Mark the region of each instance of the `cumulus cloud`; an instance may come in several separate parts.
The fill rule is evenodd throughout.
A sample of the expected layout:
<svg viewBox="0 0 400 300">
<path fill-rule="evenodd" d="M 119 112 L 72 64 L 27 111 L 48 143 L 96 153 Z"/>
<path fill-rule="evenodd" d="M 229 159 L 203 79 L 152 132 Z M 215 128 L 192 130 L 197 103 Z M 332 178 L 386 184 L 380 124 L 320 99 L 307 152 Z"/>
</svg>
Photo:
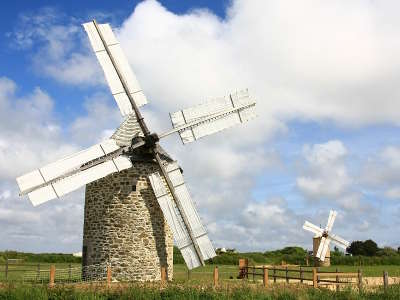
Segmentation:
<svg viewBox="0 0 400 300">
<path fill-rule="evenodd" d="M 86 100 L 86 115 L 71 121 L 70 125 L 65 128 L 55 116 L 53 109 L 53 98 L 40 88 L 36 88 L 31 92 L 19 97 L 18 88 L 15 82 L 3 76 L 0 80 L 0 117 L 1 121 L 0 144 L 0 225 L 2 229 L 0 233 L 1 249 L 16 249 L 30 251 L 62 251 L 67 252 L 79 250 L 82 242 L 83 208 L 84 199 L 83 188 L 58 200 L 54 200 L 38 207 L 33 207 L 26 197 L 19 197 L 19 193 L 15 178 L 25 173 L 78 151 L 90 143 L 98 142 L 103 136 L 107 128 L 114 128 L 119 124 L 120 118 L 117 108 L 107 106 L 106 102 L 97 94 Z M 100 129 L 94 127 L 97 123 Z M 96 99 L 96 106 L 92 103 Z"/>
<path fill-rule="evenodd" d="M 323 197 L 327 197 L 332 198 L 340 196 L 348 187 L 351 184 L 352 180 L 348 173 L 344 159 L 347 153 L 347 150 L 341 141 L 333 140 L 323 144 L 305 145 L 303 149 L 303 156 L 307 163 L 307 176 L 301 176 L 297 178 L 297 187 L 311 199 L 317 199 Z"/>
<path fill-rule="evenodd" d="M 55 9 L 50 7 L 46 7 L 39 10 L 40 12 L 20 14 L 17 27 L 10 36 L 13 37 L 13 45 L 17 48 L 25 50 L 34 50 L 34 54 L 31 58 L 33 71 L 40 76 L 50 77 L 62 83 L 84 86 L 87 85 L 95 85 L 104 83 L 101 71 L 94 56 L 89 54 L 91 54 L 85 35 L 82 31 L 80 20 L 72 17 L 65 16 Z"/>
<path fill-rule="evenodd" d="M 297 3 L 290 1 L 232 1 L 224 20 L 205 10 L 195 10 L 182 15 L 177 15 L 169 11 L 156 1 L 150 0 L 139 3 L 130 16 L 119 26 L 114 27 L 118 38 L 138 79 L 150 102 L 143 110 L 146 119 L 154 130 L 163 131 L 169 127 L 168 113 L 235 90 L 247 87 L 256 99 L 259 119 L 184 147 L 176 136 L 163 141 L 163 145 L 181 164 L 185 171 L 185 177 L 214 240 L 221 246 L 228 244 L 240 249 L 243 238 L 252 239 L 252 245 L 258 249 L 277 247 L 302 241 L 299 215 L 290 210 L 284 195 L 258 203 L 251 195 L 258 178 L 267 169 L 281 164 L 282 158 L 272 142 L 275 136 L 284 136 L 290 129 L 287 124 L 292 120 L 323 122 L 328 121 L 340 127 L 353 127 L 384 123 L 397 126 L 400 115 L 398 80 L 399 61 L 398 18 L 394 12 L 398 10 L 396 2 L 377 3 L 364 1 L 319 3 L 308 1 Z M 33 70 L 42 69 L 41 74 L 60 82 L 77 86 L 97 86 L 104 83 L 103 76 L 93 54 L 89 48 L 85 33 L 76 20 L 70 19 L 61 21 L 51 9 L 36 18 L 23 19 L 14 36 L 19 47 L 33 50 Z M 363 195 L 353 187 L 356 182 L 346 163 L 349 151 L 340 140 L 332 140 L 325 143 L 305 146 L 302 153 L 304 163 L 298 171 L 296 183 L 298 190 L 309 200 L 324 198 L 350 212 L 365 206 Z M 32 144 L 31 153 L 38 153 L 39 159 L 33 158 L 32 165 L 90 143 L 108 135 L 119 123 L 116 109 L 108 106 L 102 95 L 96 104 L 89 98 L 85 101 L 89 114 L 72 121 L 67 131 L 72 143 L 60 147 L 60 128 L 51 113 L 51 99 L 42 89 L 36 89 L 22 103 L 38 113 L 43 121 L 37 130 L 49 144 L 48 148 L 34 141 L 25 141 L 25 146 L 18 152 L 29 158 L 33 154 L 23 152 Z M 0 162 L 10 150 L 5 137 L 0 134 Z M 15 84 L 4 81 L 4 94 L 14 95 Z M 274 225 L 263 228 L 257 227 L 253 220 L 269 220 Z M 396 159 L 396 151 L 390 150 L 380 159 Z M 28 162 L 14 168 L 22 172 L 31 167 Z M 37 115 L 33 114 L 29 125 L 36 124 Z M 0 171 L 0 175 L 10 172 L 10 168 Z M 28 131 L 31 136 L 35 126 Z M 25 139 L 23 134 L 18 141 Z"/>
</svg>

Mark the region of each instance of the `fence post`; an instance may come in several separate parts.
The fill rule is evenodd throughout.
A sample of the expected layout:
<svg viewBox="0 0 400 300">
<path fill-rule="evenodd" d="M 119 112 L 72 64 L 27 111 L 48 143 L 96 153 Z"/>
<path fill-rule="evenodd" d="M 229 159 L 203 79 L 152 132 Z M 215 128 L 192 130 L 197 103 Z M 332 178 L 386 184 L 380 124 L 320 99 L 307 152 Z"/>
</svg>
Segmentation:
<svg viewBox="0 0 400 300">
<path fill-rule="evenodd" d="M 55 265 L 51 265 L 50 270 L 50 274 L 49 287 L 54 287 L 55 278 L 55 274 L 56 270 Z"/>
<path fill-rule="evenodd" d="M 317 272 L 317 270 L 314 266 L 313 271 L 313 286 L 314 288 L 318 288 Z"/>
<path fill-rule="evenodd" d="M 5 278 L 7 281 L 8 277 L 8 259 L 6 259 L 5 272 Z"/>
<path fill-rule="evenodd" d="M 36 282 L 37 281 L 41 280 L 40 279 L 40 263 L 38 263 L 37 268 Z"/>
<path fill-rule="evenodd" d="M 213 277 L 214 281 L 214 287 L 217 287 L 218 285 L 219 275 L 218 271 L 218 267 L 217 265 L 214 269 Z"/>
<path fill-rule="evenodd" d="M 263 270 L 263 283 L 264 287 L 268 287 L 268 267 L 267 269 L 264 265 Z"/>
<path fill-rule="evenodd" d="M 303 283 L 303 270 L 301 266 L 300 267 L 300 282 Z"/>
<path fill-rule="evenodd" d="M 336 284 L 337 282 L 336 287 L 336 291 L 339 291 L 340 288 L 339 283 L 339 277 L 340 276 L 336 275 Z M 336 273 L 338 273 L 338 268 L 336 268 Z"/>
<path fill-rule="evenodd" d="M 362 273 L 361 269 L 358 269 L 358 284 L 359 292 L 361 292 L 362 288 Z"/>
<path fill-rule="evenodd" d="M 383 276 L 384 290 L 386 291 L 388 287 L 388 272 L 386 271 L 383 272 Z"/>
<path fill-rule="evenodd" d="M 288 272 L 288 266 L 286 266 L 285 276 L 286 278 L 286 282 L 289 283 Z"/>
<path fill-rule="evenodd" d="M 273 278 L 275 284 L 276 282 L 276 268 L 274 265 L 273 270 Z"/>
<path fill-rule="evenodd" d="M 111 286 L 112 276 L 112 272 L 111 267 L 109 264 L 107 267 L 107 287 L 110 287 Z"/>
<path fill-rule="evenodd" d="M 319 267 L 318 267 L 316 268 L 317 272 L 317 281 L 319 284 L 320 278 L 318 274 L 320 269 Z"/>
<path fill-rule="evenodd" d="M 163 265 L 161 268 L 161 284 L 165 284 L 166 282 L 167 277 L 166 274 L 166 269 Z"/>
</svg>

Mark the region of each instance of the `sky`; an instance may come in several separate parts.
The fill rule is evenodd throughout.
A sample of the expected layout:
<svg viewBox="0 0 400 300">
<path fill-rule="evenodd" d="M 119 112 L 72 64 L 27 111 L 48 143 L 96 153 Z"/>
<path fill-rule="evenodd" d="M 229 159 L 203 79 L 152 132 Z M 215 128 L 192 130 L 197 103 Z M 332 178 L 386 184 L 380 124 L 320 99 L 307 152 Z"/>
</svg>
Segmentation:
<svg viewBox="0 0 400 300">
<path fill-rule="evenodd" d="M 141 109 L 148 125 L 155 133 L 170 129 L 169 113 L 246 87 L 257 102 L 258 119 L 183 146 L 178 136 L 167 138 L 160 143 L 182 166 L 188 186 L 215 247 L 235 248 L 242 251 L 262 251 L 297 245 L 311 250 L 312 234 L 301 229 L 305 220 L 325 227 L 330 208 L 339 211 L 332 231 L 350 241 L 372 239 L 380 246 L 400 247 L 400 139 L 399 135 L 400 105 L 400 40 L 399 2 L 395 1 L 268 1 L 157 1 L 153 0 L 139 1 L 21 1 L 1 3 L 0 16 L 0 230 L 0 250 L 9 249 L 34 252 L 79 252 L 82 246 L 84 189 L 36 207 L 32 206 L 27 197 L 20 197 L 15 178 L 34 169 L 90 146 L 110 136 L 123 120 L 105 82 L 104 75 L 93 53 L 81 24 L 95 18 L 101 23 L 110 23 L 149 102 Z"/>
</svg>

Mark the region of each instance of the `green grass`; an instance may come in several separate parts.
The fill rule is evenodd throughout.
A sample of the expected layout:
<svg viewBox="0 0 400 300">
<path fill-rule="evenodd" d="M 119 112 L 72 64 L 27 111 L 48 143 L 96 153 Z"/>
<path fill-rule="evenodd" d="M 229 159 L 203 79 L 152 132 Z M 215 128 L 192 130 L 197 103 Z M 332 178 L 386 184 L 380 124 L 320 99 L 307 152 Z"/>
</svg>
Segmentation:
<svg viewBox="0 0 400 300">
<path fill-rule="evenodd" d="M 337 292 L 321 289 L 317 289 L 302 287 L 295 285 L 291 286 L 277 285 L 275 287 L 266 289 L 259 287 L 254 287 L 245 284 L 232 288 L 222 288 L 214 289 L 210 287 L 199 287 L 176 285 L 169 285 L 165 288 L 161 289 L 159 285 L 148 286 L 144 285 L 131 285 L 123 287 L 117 287 L 110 289 L 95 287 L 78 288 L 73 286 L 60 286 L 50 289 L 43 285 L 36 286 L 16 285 L 12 285 L 0 287 L 0 300 L 15 300 L 30 299 L 34 300 L 61 299 L 109 300 L 116 299 L 173 299 L 198 300 L 202 299 L 206 300 L 211 299 L 233 299 L 237 300 L 252 299 L 256 300 L 269 299 L 289 300 L 294 299 L 310 300 L 351 299 L 355 300 L 362 299 L 369 299 L 373 300 L 384 299 L 392 300 L 396 299 L 400 299 L 400 285 L 392 286 L 385 292 L 381 289 L 360 293 L 348 290 Z"/>
</svg>

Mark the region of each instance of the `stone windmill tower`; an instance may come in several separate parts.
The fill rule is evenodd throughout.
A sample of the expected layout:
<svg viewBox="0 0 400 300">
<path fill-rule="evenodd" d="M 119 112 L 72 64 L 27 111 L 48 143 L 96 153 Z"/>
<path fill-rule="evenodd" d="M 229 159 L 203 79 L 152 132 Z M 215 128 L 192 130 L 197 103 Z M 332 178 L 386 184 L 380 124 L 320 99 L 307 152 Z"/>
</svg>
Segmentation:
<svg viewBox="0 0 400 300">
<path fill-rule="evenodd" d="M 255 102 L 249 98 L 247 90 L 221 97 L 197 106 L 170 113 L 173 129 L 161 134 L 150 133 L 139 109 L 147 100 L 134 75 L 109 24 L 97 24 L 94 20 L 83 25 L 89 37 L 91 45 L 102 67 L 111 91 L 125 120 L 110 138 L 89 148 L 17 178 L 22 195 L 27 194 L 35 206 L 68 193 L 86 185 L 83 245 L 83 259 L 84 277 L 93 275 L 90 266 L 101 265 L 112 265 L 113 277 L 121 280 L 152 281 L 161 279 L 159 270 L 161 266 L 167 267 L 169 280 L 172 278 L 172 266 L 173 236 L 177 246 L 180 250 L 189 269 L 204 265 L 204 261 L 215 256 L 215 252 L 185 184 L 181 168 L 159 145 L 159 139 L 178 132 L 184 144 L 192 142 L 202 137 L 247 121 L 255 117 Z"/>
<path fill-rule="evenodd" d="M 328 221 L 325 229 L 321 229 L 321 228 L 307 221 L 306 220 L 302 228 L 315 234 L 313 238 L 313 248 L 314 264 L 317 266 L 330 266 L 330 252 L 329 245 L 331 241 L 346 250 L 350 243 L 342 238 L 334 234 L 330 233 L 332 229 L 337 213 L 336 211 L 330 210 Z"/>
</svg>

